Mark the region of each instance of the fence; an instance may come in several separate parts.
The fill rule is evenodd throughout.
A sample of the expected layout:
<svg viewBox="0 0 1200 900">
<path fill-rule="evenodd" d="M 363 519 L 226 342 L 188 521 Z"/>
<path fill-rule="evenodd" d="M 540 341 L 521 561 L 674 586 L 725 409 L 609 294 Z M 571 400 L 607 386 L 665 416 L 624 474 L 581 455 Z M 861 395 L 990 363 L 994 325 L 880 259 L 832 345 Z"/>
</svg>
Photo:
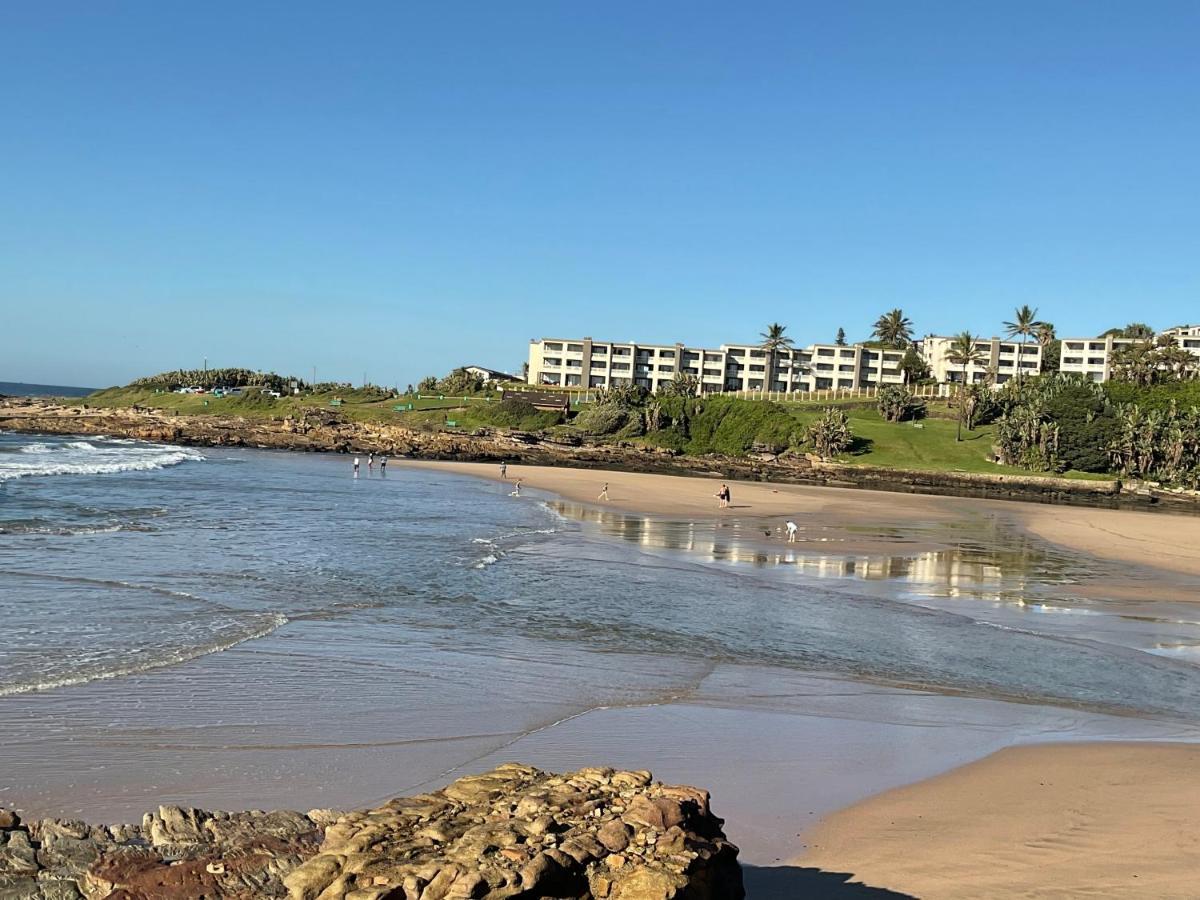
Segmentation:
<svg viewBox="0 0 1200 900">
<path fill-rule="evenodd" d="M 716 392 L 720 395 L 739 397 L 745 399 L 785 402 L 834 402 L 839 400 L 874 399 L 879 395 L 880 387 L 876 385 L 852 388 L 835 388 L 806 391 L 776 391 L 754 390 Z M 914 396 L 923 399 L 945 398 L 953 395 L 956 386 L 949 384 L 907 385 Z"/>
</svg>

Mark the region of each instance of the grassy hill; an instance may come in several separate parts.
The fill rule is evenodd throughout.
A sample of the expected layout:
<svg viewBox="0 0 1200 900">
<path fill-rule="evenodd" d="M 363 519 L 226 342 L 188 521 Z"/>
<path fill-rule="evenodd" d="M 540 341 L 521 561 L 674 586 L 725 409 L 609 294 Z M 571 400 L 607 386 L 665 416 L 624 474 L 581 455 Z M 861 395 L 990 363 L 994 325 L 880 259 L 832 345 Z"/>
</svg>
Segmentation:
<svg viewBox="0 0 1200 900">
<path fill-rule="evenodd" d="M 350 421 L 388 423 L 425 431 L 448 429 L 469 431 L 481 427 L 550 432 L 563 436 L 586 436 L 573 419 L 588 406 L 576 406 L 565 423 L 557 413 L 537 411 L 524 402 L 502 402 L 497 393 L 483 392 L 464 397 L 392 396 L 377 389 L 348 389 L 275 398 L 254 388 L 225 398 L 206 394 L 180 394 L 148 388 L 126 387 L 101 390 L 75 402 L 101 408 L 142 407 L 189 415 L 234 415 L 254 419 L 281 419 L 315 411 L 336 411 Z M 718 396 L 698 403 L 694 398 L 660 398 L 659 404 L 671 420 L 662 427 L 630 432 L 629 428 L 599 440 L 624 440 L 636 444 L 669 448 L 689 455 L 717 453 L 739 456 L 757 445 L 802 449 L 804 429 L 830 404 L 809 402 L 776 403 Z M 839 403 L 847 415 L 855 438 L 849 450 L 836 459 L 847 464 L 943 472 L 1043 474 L 991 463 L 993 426 L 963 432 L 963 441 L 955 441 L 956 424 L 948 407 L 931 403 L 928 417 L 919 422 L 890 423 L 883 420 L 870 400 Z M 1067 472 L 1066 477 L 1099 478 L 1104 476 Z"/>
</svg>

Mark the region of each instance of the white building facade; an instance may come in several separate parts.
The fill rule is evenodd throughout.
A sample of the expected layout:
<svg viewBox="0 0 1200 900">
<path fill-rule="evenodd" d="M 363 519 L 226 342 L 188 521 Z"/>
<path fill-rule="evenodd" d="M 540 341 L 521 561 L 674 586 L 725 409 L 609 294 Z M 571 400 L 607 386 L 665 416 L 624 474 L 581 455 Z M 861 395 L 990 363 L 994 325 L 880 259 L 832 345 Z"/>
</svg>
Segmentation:
<svg viewBox="0 0 1200 900">
<path fill-rule="evenodd" d="M 964 373 L 962 365 L 951 362 L 949 356 L 956 337 L 930 335 L 917 342 L 921 355 L 930 368 L 932 377 L 939 383 L 964 383 L 971 384 L 989 382 L 1002 384 L 1019 375 L 1034 376 L 1042 371 L 1042 347 L 1035 341 L 1025 343 L 997 338 L 975 340 L 974 346 L 980 357 L 980 362 L 968 364 Z"/>
<path fill-rule="evenodd" d="M 585 389 L 634 384 L 656 391 L 682 373 L 697 377 L 701 393 L 752 391 L 788 392 L 901 384 L 905 380 L 900 365 L 905 352 L 901 350 L 819 344 L 769 353 L 759 345 L 724 344 L 717 348 L 690 347 L 684 344 L 651 344 L 574 339 L 544 338 L 530 341 L 528 384 Z"/>
<path fill-rule="evenodd" d="M 1200 359 L 1200 325 L 1182 325 L 1167 329 L 1152 338 L 1132 338 L 1109 335 L 1091 338 L 1062 338 L 1060 350 L 1060 371 L 1078 374 L 1093 381 L 1102 382 L 1109 380 L 1112 374 L 1111 358 L 1114 351 L 1138 344 L 1152 344 L 1169 341 Z"/>
</svg>

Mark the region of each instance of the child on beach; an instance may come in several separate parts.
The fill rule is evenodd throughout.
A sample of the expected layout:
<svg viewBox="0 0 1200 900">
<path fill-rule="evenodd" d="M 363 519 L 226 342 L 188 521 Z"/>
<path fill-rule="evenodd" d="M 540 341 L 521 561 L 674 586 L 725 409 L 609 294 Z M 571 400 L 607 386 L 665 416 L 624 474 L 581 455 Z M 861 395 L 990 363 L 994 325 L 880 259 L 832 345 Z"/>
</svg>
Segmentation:
<svg viewBox="0 0 1200 900">
<path fill-rule="evenodd" d="M 798 528 L 795 522 L 791 520 L 788 520 L 785 525 L 787 533 L 787 543 L 795 543 Z"/>
<path fill-rule="evenodd" d="M 719 508 L 728 508 L 730 501 L 730 490 L 727 484 L 722 484 L 717 494 L 715 496 L 719 499 Z"/>
<path fill-rule="evenodd" d="M 517 479 L 514 485 L 514 489 L 509 496 L 516 497 L 520 497 L 520 488 L 522 483 L 521 479 Z"/>
<path fill-rule="evenodd" d="M 500 464 L 499 469 L 500 476 L 502 480 L 507 480 L 507 464 L 503 460 Z"/>
<path fill-rule="evenodd" d="M 608 492 L 608 484 L 609 483 L 605 482 L 600 493 L 598 497 L 598 501 L 609 501 Z"/>
<path fill-rule="evenodd" d="M 380 474 L 383 475 L 385 474 L 388 457 L 386 456 L 382 456 L 380 462 Z"/>
<path fill-rule="evenodd" d="M 368 455 L 368 470 L 369 472 L 373 471 L 374 465 L 374 457 L 373 452 Z"/>
<path fill-rule="evenodd" d="M 353 461 L 353 474 L 355 478 L 359 478 L 360 459 L 356 456 Z"/>
</svg>

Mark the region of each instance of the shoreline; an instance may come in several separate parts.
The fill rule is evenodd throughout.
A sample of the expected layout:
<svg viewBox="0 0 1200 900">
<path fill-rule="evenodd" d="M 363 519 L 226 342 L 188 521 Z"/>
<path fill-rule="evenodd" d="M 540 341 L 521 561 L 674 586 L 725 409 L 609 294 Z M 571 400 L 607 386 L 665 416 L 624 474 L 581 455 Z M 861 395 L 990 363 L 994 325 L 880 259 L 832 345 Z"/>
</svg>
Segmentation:
<svg viewBox="0 0 1200 900">
<path fill-rule="evenodd" d="M 823 542 L 804 541 L 806 529 L 830 530 L 842 537 L 836 552 L 890 552 L 903 554 L 945 547 L 941 542 L 899 542 L 871 532 L 910 528 L 917 522 L 949 524 L 962 519 L 992 516 L 1058 548 L 1176 576 L 1200 576 L 1200 520 L 1134 511 L 1052 507 L 1039 504 L 928 495 L 848 492 L 839 488 L 764 482 L 735 482 L 731 509 L 718 509 L 715 494 L 719 479 L 648 473 L 602 472 L 546 466 L 510 465 L 508 482 L 523 477 L 525 489 L 543 490 L 596 510 L 661 517 L 698 517 L 708 522 L 745 517 L 772 521 L 772 546 L 802 552 L 826 549 Z M 403 460 L 405 466 L 500 481 L 497 467 L 490 463 Z M 801 526 L 801 541 L 785 544 L 779 527 L 790 516 Z M 598 501 L 598 492 L 606 481 L 610 487 L 608 502 Z M 1141 581 L 1130 596 L 1146 595 L 1147 585 Z M 1189 589 L 1170 599 L 1197 599 Z M 1126 586 L 1109 582 L 1104 586 L 1119 589 Z"/>
<path fill-rule="evenodd" d="M 1023 501 L 1048 504 L 1173 512 L 1200 516 L 1200 495 L 1105 480 L 1072 479 L 1048 475 L 893 469 L 820 460 L 807 456 L 753 455 L 690 457 L 662 449 L 622 443 L 613 444 L 496 429 L 419 431 L 401 425 L 347 420 L 341 413 L 315 407 L 298 417 L 253 420 L 235 416 L 169 414 L 159 410 L 65 406 L 24 398 L 0 398 L 0 428 L 25 433 L 105 435 L 193 446 L 219 446 L 343 453 L 373 453 L 432 461 L 509 462 L 591 470 L 651 473 L 828 487 L 890 493 Z"/>
</svg>

